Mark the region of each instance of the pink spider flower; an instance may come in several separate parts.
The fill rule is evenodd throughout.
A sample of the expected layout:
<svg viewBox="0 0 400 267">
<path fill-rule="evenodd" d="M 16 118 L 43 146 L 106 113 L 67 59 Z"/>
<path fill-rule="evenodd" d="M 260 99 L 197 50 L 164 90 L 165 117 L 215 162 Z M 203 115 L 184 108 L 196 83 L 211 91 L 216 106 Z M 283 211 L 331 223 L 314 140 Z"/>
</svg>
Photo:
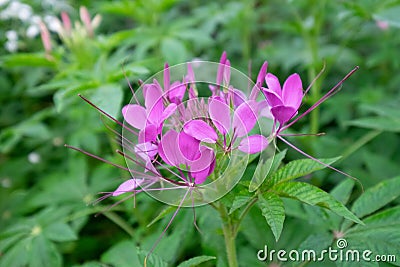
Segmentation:
<svg viewBox="0 0 400 267">
<path fill-rule="evenodd" d="M 295 118 L 294 117 L 298 114 L 298 110 L 302 102 L 304 96 L 310 89 L 313 81 L 303 94 L 302 83 L 300 76 L 296 73 L 291 75 L 287 78 L 282 87 L 278 79 L 275 75 L 268 73 L 265 78 L 267 88 L 261 88 L 266 100 L 265 100 L 273 118 L 275 123 L 273 128 L 272 137 L 276 137 L 301 154 L 317 162 L 326 167 L 331 169 L 352 179 L 357 180 L 356 178 L 333 167 L 324 163 L 301 150 L 282 137 L 285 136 L 292 136 L 289 134 L 282 134 L 282 132 L 290 127 L 299 120 L 311 112 L 322 103 L 337 92 L 338 88 L 342 85 L 344 81 L 348 79 L 358 68 L 358 66 L 352 70 L 337 84 L 326 93 L 326 94 L 303 113 Z M 275 129 L 277 121 L 280 125 Z M 315 78 L 316 80 L 322 72 Z"/>
<path fill-rule="evenodd" d="M 221 145 L 226 153 L 231 150 L 234 143 L 238 138 L 241 139 L 240 144 L 236 147 L 241 151 L 250 154 L 258 153 L 266 148 L 268 144 L 267 139 L 263 136 L 258 134 L 247 136 L 254 127 L 257 121 L 257 117 L 256 113 L 252 108 L 254 105 L 253 101 L 244 102 L 235 109 L 232 116 L 230 106 L 226 104 L 224 100 L 218 97 L 211 97 L 208 102 L 209 112 L 209 116 L 213 125 L 222 136 L 223 140 Z M 204 121 L 204 120 L 198 119 L 187 122 L 184 126 L 184 132 L 200 141 L 208 143 L 215 143 L 218 141 L 219 137 L 214 128 Z M 230 139 L 229 145 L 226 140 Z"/>
<path fill-rule="evenodd" d="M 301 104 L 303 97 L 302 81 L 297 73 L 290 75 L 284 83 L 282 88 L 278 79 L 274 74 L 268 73 L 265 78 L 266 83 L 268 87 L 266 88 L 262 88 L 262 91 L 270 108 L 270 110 L 274 118 L 281 125 L 278 127 L 281 127 L 287 123 L 291 119 L 298 114 L 298 110 Z"/>
</svg>

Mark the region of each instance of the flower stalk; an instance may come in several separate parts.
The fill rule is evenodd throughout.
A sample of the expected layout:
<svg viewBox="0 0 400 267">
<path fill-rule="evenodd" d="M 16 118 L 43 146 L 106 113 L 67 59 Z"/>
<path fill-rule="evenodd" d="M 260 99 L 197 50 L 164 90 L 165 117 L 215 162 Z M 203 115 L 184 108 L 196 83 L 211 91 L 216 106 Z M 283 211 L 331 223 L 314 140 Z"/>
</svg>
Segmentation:
<svg viewBox="0 0 400 267">
<path fill-rule="evenodd" d="M 231 216 L 229 216 L 228 212 L 225 206 L 221 204 L 220 204 L 218 208 L 218 211 L 222 221 L 222 227 L 224 238 L 226 249 L 227 258 L 229 267 L 238 267 L 237 255 L 236 250 L 236 237 L 237 233 L 236 229 L 237 229 L 236 224 L 233 220 Z"/>
</svg>

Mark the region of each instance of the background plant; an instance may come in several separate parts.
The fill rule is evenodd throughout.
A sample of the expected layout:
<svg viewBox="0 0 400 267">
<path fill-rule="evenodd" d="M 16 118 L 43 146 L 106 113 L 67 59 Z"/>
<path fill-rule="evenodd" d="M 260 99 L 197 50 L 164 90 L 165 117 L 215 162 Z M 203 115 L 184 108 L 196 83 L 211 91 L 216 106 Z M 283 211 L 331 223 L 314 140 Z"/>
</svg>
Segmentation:
<svg viewBox="0 0 400 267">
<path fill-rule="evenodd" d="M 306 133 L 323 131 L 329 134 L 322 137 L 298 137 L 288 139 L 314 156 L 327 158 L 343 155 L 334 165 L 360 179 L 365 188 L 365 193 L 334 172 L 323 170 L 297 178 L 297 182 L 306 182 L 329 191 L 340 201 L 366 222 L 362 232 L 360 226 L 343 227 L 348 242 L 357 245 L 358 240 L 383 240 L 377 243 L 363 242 L 378 252 L 398 253 L 395 246 L 398 236 L 389 234 L 399 229 L 397 212 L 399 190 L 397 184 L 399 171 L 399 118 L 397 108 L 399 100 L 397 70 L 399 66 L 398 1 L 273 1 L 164 1 L 66 1 L 63 7 L 41 5 L 43 1 L 22 1 L 46 22 L 45 14 L 60 17 L 60 11 L 67 11 L 72 21 L 80 21 L 79 6 L 86 5 L 92 18 L 98 13 L 103 18 L 93 37 L 85 39 L 81 50 L 71 49 L 55 32 L 51 32 L 52 48 L 50 60 L 38 35 L 33 40 L 24 35 L 29 26 L 19 19 L 1 16 L 0 25 L 1 58 L 0 172 L 0 266 L 100 266 L 107 264 L 129 266 L 142 260 L 141 251 L 135 254 L 138 243 L 144 251 L 151 246 L 164 227 L 166 218 L 146 227 L 163 208 L 161 204 L 139 195 L 136 209 L 130 201 L 97 217 L 92 216 L 113 202 L 86 206 L 97 198 L 97 192 L 113 190 L 122 180 L 123 173 L 64 148 L 63 143 L 75 145 L 101 155 L 116 162 L 114 136 L 107 131 L 98 115 L 77 97 L 77 93 L 84 93 L 100 106 L 117 116 L 122 103 L 129 101 L 129 90 L 123 76 L 124 70 L 133 83 L 144 80 L 167 61 L 172 64 L 198 57 L 216 62 L 223 50 L 227 50 L 233 65 L 254 78 L 264 59 L 270 62 L 269 70 L 282 78 L 295 71 L 310 82 L 325 64 L 326 70 L 311 90 L 308 104 L 312 103 L 356 64 L 361 70 L 347 82 L 342 91 L 322 106 L 320 112 L 302 120 L 292 131 Z M 277 242 L 273 238 L 279 227 L 271 228 L 264 217 L 262 204 L 249 209 L 237 236 L 238 260 L 242 266 L 264 266 L 254 254 L 266 244 L 274 248 L 293 249 L 326 245 L 334 239 L 333 231 L 341 225 L 336 217 L 317 207 L 305 206 L 284 198 L 285 218 L 281 236 Z M 212 209 L 202 208 L 198 209 L 198 226 L 208 231 L 201 235 L 193 229 L 191 210 L 182 210 L 166 238 L 162 240 L 155 255 L 172 266 L 199 255 L 207 255 L 218 258 L 200 258 L 203 266 L 226 266 L 225 249 L 219 220 L 209 220 L 216 215 Z M 5 46 L 9 29 L 18 32 L 18 51 L 11 53 Z M 302 157 L 289 149 L 282 161 L 282 167 Z M 240 186 L 234 192 L 240 196 Z M 3 12 L 10 2 L 2 5 Z"/>
</svg>

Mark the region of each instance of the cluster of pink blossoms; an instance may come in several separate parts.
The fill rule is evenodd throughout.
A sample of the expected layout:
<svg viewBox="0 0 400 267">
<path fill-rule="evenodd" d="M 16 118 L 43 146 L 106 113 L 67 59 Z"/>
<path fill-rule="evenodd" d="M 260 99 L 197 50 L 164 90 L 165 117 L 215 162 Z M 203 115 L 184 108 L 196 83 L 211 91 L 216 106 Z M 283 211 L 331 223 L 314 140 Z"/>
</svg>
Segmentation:
<svg viewBox="0 0 400 267">
<path fill-rule="evenodd" d="M 170 82 L 170 67 L 165 65 L 162 85 L 155 79 L 150 83 L 142 85 L 143 102 L 138 100 L 138 92 L 134 93 L 135 103 L 124 106 L 122 112 L 125 122 L 124 128 L 135 137 L 136 142 L 123 137 L 124 155 L 128 161 L 142 168 L 142 172 L 131 172 L 133 177 L 120 185 L 111 195 L 115 196 L 128 192 L 139 192 L 150 188 L 161 179 L 178 187 L 193 186 L 205 183 L 215 169 L 217 155 L 229 156 L 231 152 L 236 150 L 246 154 L 254 154 L 263 151 L 274 137 L 283 129 L 284 125 L 296 115 L 303 97 L 302 83 L 298 74 L 291 75 L 285 82 L 282 88 L 277 78 L 273 75 L 267 72 L 267 61 L 262 65 L 255 84 L 252 89 L 249 98 L 241 91 L 230 84 L 231 68 L 228 60 L 224 51 L 218 65 L 216 82 L 209 86 L 212 95 L 207 98 L 199 98 L 196 86 L 196 79 L 191 63 L 187 63 L 187 75 L 180 81 Z M 266 137 L 258 133 L 252 133 L 259 118 L 264 116 L 274 120 L 274 128 L 271 136 Z M 166 170 L 175 178 L 168 178 L 162 175 L 161 170 Z M 265 98 L 258 99 L 259 92 L 263 93 Z M 263 88 L 264 80 L 267 86 Z"/>
</svg>

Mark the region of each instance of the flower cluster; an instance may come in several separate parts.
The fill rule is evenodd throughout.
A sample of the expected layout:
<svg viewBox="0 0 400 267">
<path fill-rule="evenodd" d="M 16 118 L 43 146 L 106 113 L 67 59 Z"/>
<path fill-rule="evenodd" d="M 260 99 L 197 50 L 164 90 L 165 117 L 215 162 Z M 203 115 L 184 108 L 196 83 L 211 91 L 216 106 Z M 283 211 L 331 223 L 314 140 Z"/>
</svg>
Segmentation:
<svg viewBox="0 0 400 267">
<path fill-rule="evenodd" d="M 123 107 L 122 112 L 125 122 L 125 129 L 135 140 L 123 136 L 122 141 L 127 161 L 133 163 L 131 170 L 140 167 L 141 171 L 131 171 L 133 177 L 123 183 L 113 192 L 114 196 L 127 192 L 136 192 L 149 189 L 161 180 L 177 187 L 195 187 L 217 179 L 220 171 L 218 164 L 228 158 L 233 151 L 246 155 L 262 152 L 269 144 L 272 136 L 263 136 L 255 127 L 260 117 L 267 117 L 275 121 L 275 127 L 279 122 L 279 129 L 295 116 L 303 98 L 303 93 L 301 80 L 297 74 L 290 76 L 281 89 L 278 79 L 274 75 L 267 73 L 267 61 L 263 65 L 248 98 L 243 91 L 231 84 L 231 68 L 225 52 L 221 56 L 216 73 L 216 81 L 208 85 L 211 96 L 207 97 L 198 97 L 195 74 L 192 66 L 195 62 L 187 64 L 187 73 L 182 80 L 171 82 L 170 67 L 166 64 L 163 73 L 163 85 L 156 79 L 142 85 L 141 96 L 138 91 L 134 92 L 133 103 Z M 160 170 L 167 170 L 174 178 L 168 178 L 162 175 Z M 264 93 L 265 98 L 257 99 L 260 91 Z M 268 87 L 263 87 L 264 81 Z"/>
<path fill-rule="evenodd" d="M 186 72 L 181 80 L 171 82 L 171 68 L 166 64 L 162 73 L 162 86 L 156 77 L 148 83 L 143 83 L 140 89 L 133 93 L 133 103 L 123 106 L 122 113 L 125 123 L 120 122 L 81 96 L 84 100 L 123 127 L 124 133 L 120 135 L 123 151 L 117 151 L 126 158 L 128 168 L 116 165 L 79 149 L 75 149 L 130 172 L 132 178 L 124 182 L 114 191 L 109 193 L 102 198 L 129 193 L 129 197 L 141 191 L 154 192 L 170 191 L 170 189 L 183 189 L 184 195 L 178 193 L 174 201 L 168 204 L 176 204 L 176 200 L 181 198 L 180 207 L 189 191 L 199 193 L 202 204 L 214 201 L 231 190 L 241 177 L 247 165 L 243 160 L 251 154 L 261 153 L 269 147 L 274 151 L 274 139 L 278 138 L 300 153 L 346 176 L 352 177 L 316 159 L 302 151 L 284 139 L 282 132 L 306 115 L 335 93 L 342 83 L 356 71 L 356 67 L 325 95 L 302 114 L 297 115 L 303 98 L 310 88 L 303 91 L 301 78 L 296 73 L 289 76 L 282 86 L 277 77 L 267 71 L 267 61 L 263 64 L 248 97 L 231 80 L 232 69 L 224 51 L 216 68 L 216 82 L 208 82 L 209 96 L 201 97 L 197 86 L 210 77 L 196 77 L 199 73 L 193 71 L 193 66 L 201 65 L 199 61 L 186 64 Z M 262 129 L 258 123 L 265 118 L 271 121 L 269 130 Z M 222 188 L 223 192 L 208 198 L 202 198 L 210 191 L 216 192 Z M 223 167 L 236 170 L 223 174 Z M 206 62 L 206 68 L 211 68 L 216 66 Z M 217 182 L 215 187 L 206 187 Z"/>
</svg>

